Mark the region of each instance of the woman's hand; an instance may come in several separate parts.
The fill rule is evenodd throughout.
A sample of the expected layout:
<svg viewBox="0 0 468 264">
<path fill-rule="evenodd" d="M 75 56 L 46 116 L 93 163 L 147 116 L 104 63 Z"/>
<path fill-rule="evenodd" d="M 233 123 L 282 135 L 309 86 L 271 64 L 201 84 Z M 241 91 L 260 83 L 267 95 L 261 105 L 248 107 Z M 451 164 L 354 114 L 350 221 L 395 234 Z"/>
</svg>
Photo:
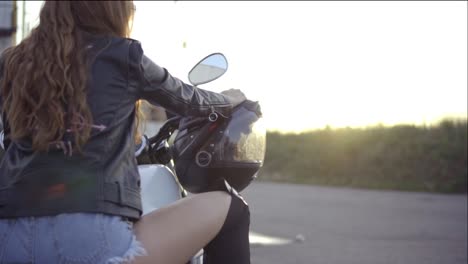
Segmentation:
<svg viewBox="0 0 468 264">
<path fill-rule="evenodd" d="M 238 89 L 230 89 L 228 90 L 222 91 L 221 94 L 222 94 L 228 98 L 229 100 L 233 105 L 235 107 L 240 104 L 246 100 L 247 100 L 246 96 Z"/>
</svg>

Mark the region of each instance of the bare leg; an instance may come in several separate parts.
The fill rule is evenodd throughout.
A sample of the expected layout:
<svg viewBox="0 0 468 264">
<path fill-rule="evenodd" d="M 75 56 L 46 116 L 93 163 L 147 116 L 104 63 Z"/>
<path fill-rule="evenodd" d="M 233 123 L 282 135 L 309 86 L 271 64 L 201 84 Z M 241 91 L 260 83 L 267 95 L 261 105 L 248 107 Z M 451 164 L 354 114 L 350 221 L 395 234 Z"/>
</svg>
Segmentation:
<svg viewBox="0 0 468 264">
<path fill-rule="evenodd" d="M 182 199 L 167 207 L 165 207 L 144 216 L 135 224 L 134 229 L 138 240 L 141 241 L 149 256 L 143 257 L 137 257 L 133 263 L 138 264 L 150 263 L 181 264 L 185 263 L 202 248 L 210 242 L 219 232 L 225 221 L 231 201 L 231 197 L 228 193 L 221 191 L 216 191 L 195 195 Z"/>
</svg>

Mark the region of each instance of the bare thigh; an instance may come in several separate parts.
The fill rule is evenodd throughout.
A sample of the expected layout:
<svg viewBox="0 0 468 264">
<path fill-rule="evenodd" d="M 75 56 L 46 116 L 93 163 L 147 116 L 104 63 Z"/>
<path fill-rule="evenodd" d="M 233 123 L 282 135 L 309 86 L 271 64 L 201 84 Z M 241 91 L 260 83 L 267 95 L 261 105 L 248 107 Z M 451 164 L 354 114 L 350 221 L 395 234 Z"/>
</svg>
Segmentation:
<svg viewBox="0 0 468 264">
<path fill-rule="evenodd" d="M 178 264 L 185 263 L 202 248 L 217 235 L 223 225 L 227 215 L 231 201 L 231 196 L 224 192 L 219 191 L 199 194 L 182 199 L 168 206 L 155 211 L 142 217 L 134 226 L 134 230 L 138 240 L 141 241 L 147 252 L 148 256 L 137 258 L 132 262 L 136 264 L 151 263 Z"/>
</svg>

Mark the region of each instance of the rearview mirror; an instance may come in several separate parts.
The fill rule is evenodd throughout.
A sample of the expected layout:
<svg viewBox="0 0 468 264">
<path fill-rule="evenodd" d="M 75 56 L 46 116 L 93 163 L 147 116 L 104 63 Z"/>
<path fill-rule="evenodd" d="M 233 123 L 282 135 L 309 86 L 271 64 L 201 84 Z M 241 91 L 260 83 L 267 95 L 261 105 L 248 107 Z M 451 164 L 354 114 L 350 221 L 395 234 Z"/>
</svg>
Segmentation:
<svg viewBox="0 0 468 264">
<path fill-rule="evenodd" d="M 203 59 L 193 67 L 189 73 L 188 78 L 191 84 L 196 86 L 202 84 L 210 82 L 218 78 L 224 74 L 227 70 L 228 66 L 226 57 L 220 53 L 213 53 Z"/>
</svg>

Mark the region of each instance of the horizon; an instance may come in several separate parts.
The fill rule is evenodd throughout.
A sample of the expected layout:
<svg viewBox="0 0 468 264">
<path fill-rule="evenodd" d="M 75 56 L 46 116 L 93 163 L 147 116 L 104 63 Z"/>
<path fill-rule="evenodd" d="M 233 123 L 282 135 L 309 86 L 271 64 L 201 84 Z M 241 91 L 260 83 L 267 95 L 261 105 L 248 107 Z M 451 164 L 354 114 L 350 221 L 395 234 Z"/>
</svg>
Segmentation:
<svg viewBox="0 0 468 264">
<path fill-rule="evenodd" d="M 275 130 L 268 129 L 267 132 L 271 133 L 288 134 L 297 134 L 295 135 L 311 133 L 318 131 L 331 130 L 331 131 L 346 130 L 370 130 L 378 128 L 388 129 L 405 126 L 403 127 L 429 128 L 435 128 L 441 126 L 443 123 L 448 122 L 454 124 L 468 123 L 468 117 L 462 117 L 458 118 L 454 117 L 446 117 L 434 122 L 428 123 L 404 123 L 386 124 L 380 123 L 370 124 L 362 126 L 334 126 L 326 125 L 323 127 L 319 127 L 307 129 L 299 131 Z"/>
</svg>

